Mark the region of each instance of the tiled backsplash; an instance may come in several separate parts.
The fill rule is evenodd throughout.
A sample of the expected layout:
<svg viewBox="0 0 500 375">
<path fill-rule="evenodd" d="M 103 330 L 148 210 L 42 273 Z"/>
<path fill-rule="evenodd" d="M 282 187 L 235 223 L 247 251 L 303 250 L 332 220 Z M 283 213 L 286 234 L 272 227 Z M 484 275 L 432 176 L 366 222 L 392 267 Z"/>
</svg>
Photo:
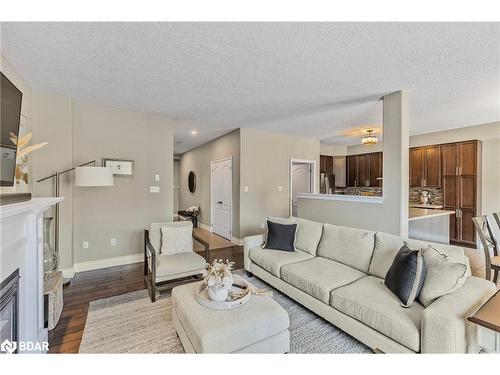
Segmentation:
<svg viewBox="0 0 500 375">
<path fill-rule="evenodd" d="M 409 204 L 420 204 L 420 191 L 428 191 L 430 196 L 429 203 L 436 205 L 443 205 L 443 192 L 442 188 L 428 187 L 411 187 L 409 193 Z"/>
<path fill-rule="evenodd" d="M 344 190 L 346 195 L 367 195 L 382 196 L 382 188 L 380 187 L 346 187 Z"/>
</svg>

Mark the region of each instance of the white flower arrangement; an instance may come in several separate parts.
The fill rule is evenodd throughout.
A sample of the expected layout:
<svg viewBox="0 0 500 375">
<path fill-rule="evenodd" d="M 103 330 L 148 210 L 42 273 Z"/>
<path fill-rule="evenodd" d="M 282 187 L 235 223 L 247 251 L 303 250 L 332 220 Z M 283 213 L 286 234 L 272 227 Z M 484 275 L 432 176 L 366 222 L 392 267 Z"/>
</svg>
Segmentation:
<svg viewBox="0 0 500 375">
<path fill-rule="evenodd" d="M 231 272 L 234 263 L 227 260 L 225 262 L 221 259 L 215 259 L 212 264 L 207 264 L 206 269 L 204 272 L 204 283 L 209 287 L 223 288 L 228 289 L 232 286 L 233 282 L 233 278 Z"/>
</svg>

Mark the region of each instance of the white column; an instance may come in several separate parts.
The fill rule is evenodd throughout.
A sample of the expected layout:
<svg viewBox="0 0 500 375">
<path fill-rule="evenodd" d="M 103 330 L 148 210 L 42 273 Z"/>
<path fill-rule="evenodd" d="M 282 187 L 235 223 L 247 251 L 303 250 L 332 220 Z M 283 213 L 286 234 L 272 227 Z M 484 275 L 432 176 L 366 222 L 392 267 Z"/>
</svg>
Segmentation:
<svg viewBox="0 0 500 375">
<path fill-rule="evenodd" d="M 384 96 L 383 101 L 383 192 L 385 203 L 391 205 L 390 211 L 396 215 L 399 213 L 399 235 L 406 238 L 408 237 L 408 216 L 409 194 L 409 120 L 408 101 L 406 92 L 399 91 L 394 93 Z"/>
</svg>

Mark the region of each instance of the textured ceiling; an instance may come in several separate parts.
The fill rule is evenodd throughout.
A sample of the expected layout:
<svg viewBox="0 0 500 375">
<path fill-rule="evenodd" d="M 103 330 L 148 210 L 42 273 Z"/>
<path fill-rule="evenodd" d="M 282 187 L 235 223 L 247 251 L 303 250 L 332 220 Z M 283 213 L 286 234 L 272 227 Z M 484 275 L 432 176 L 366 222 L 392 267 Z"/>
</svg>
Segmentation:
<svg viewBox="0 0 500 375">
<path fill-rule="evenodd" d="M 176 152 L 183 152 L 238 127 L 251 127 L 323 139 L 327 143 L 359 143 L 358 129 L 381 125 L 381 105 L 377 100 L 385 94 L 402 89 L 409 90 L 411 135 L 500 120 L 500 23 L 486 23 L 167 23 L 3 23 L 1 29 L 2 53 L 35 88 L 71 95 L 75 98 L 135 110 L 168 114 L 176 120 Z M 195 137 L 189 133 L 194 128 L 199 132 Z"/>
</svg>

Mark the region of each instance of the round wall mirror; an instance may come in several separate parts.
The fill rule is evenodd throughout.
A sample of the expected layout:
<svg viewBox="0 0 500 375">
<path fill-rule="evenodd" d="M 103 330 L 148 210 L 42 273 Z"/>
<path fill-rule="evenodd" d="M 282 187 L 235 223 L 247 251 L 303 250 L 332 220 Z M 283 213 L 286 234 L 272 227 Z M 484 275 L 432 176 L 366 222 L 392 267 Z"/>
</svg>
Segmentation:
<svg viewBox="0 0 500 375">
<path fill-rule="evenodd" d="M 197 181 L 196 180 L 196 176 L 195 172 L 191 171 L 190 170 L 188 177 L 188 187 L 190 192 L 193 193 L 194 193 L 196 189 L 196 185 Z"/>
</svg>

